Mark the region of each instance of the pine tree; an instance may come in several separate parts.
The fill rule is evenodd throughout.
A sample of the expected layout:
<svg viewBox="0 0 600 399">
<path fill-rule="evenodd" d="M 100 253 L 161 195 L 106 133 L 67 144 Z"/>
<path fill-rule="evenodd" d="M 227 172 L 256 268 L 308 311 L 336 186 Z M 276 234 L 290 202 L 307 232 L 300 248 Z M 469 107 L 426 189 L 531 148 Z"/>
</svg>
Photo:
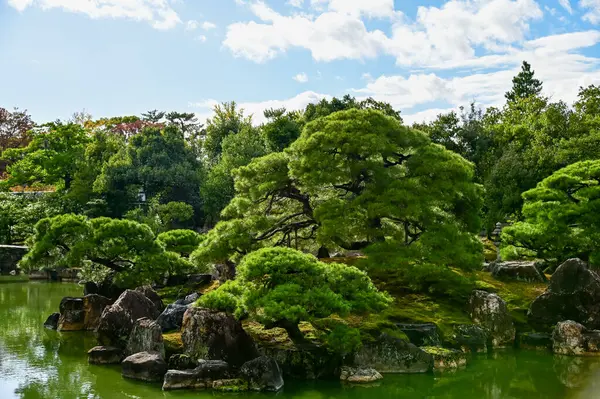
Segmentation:
<svg viewBox="0 0 600 399">
<path fill-rule="evenodd" d="M 540 94 L 542 90 L 542 82 L 539 80 L 534 78 L 535 71 L 531 70 L 531 66 L 528 62 L 524 61 L 523 62 L 521 71 L 512 79 L 513 85 L 512 90 L 505 94 L 506 99 L 510 102 L 514 102 L 519 99 L 526 98 L 532 96 L 536 96 Z"/>
</svg>

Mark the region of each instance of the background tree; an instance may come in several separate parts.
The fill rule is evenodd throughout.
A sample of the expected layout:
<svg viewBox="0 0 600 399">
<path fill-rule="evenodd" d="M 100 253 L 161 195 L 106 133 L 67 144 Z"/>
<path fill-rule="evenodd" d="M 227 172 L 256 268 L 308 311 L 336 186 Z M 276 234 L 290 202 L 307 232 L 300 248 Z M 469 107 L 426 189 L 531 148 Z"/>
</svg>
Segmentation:
<svg viewBox="0 0 600 399">
<path fill-rule="evenodd" d="M 172 230 L 161 233 L 157 236 L 157 240 L 162 243 L 167 251 L 174 252 L 183 257 L 189 257 L 191 253 L 195 250 L 205 237 L 192 230 L 180 229 L 178 230 Z"/>
<path fill-rule="evenodd" d="M 10 148 L 18 148 L 25 147 L 31 139 L 29 132 L 35 125 L 27 111 L 20 111 L 16 108 L 11 112 L 4 108 L 0 107 L 0 154 Z M 7 160 L 0 160 L 0 176 L 6 172 L 7 164 Z"/>
<path fill-rule="evenodd" d="M 264 111 L 264 116 L 269 120 L 261 128 L 267 148 L 272 152 L 281 151 L 286 148 L 300 136 L 302 126 L 298 119 L 298 114 L 293 112 L 286 112 L 285 108 L 279 109 L 270 109 Z"/>
<path fill-rule="evenodd" d="M 542 82 L 534 77 L 536 73 L 531 69 L 531 65 L 525 61 L 523 61 L 521 71 L 512 79 L 513 86 L 511 90 L 505 94 L 505 96 L 508 102 L 514 102 L 518 99 L 524 99 L 528 97 L 541 95 L 542 87 Z"/>
<path fill-rule="evenodd" d="M 234 312 L 238 317 L 248 317 L 261 323 L 268 329 L 276 327 L 284 328 L 292 340 L 299 345 L 308 343 L 297 325 L 302 321 L 314 323 L 317 319 L 329 317 L 333 314 L 344 317 L 350 314 L 361 314 L 383 310 L 391 300 L 386 294 L 378 292 L 367 275 L 354 267 L 335 263 L 328 264 L 320 262 L 313 257 L 292 249 L 284 248 L 265 248 L 247 255 L 240 264 L 236 280 L 230 281 L 216 290 L 202 297 L 200 301 L 201 306 Z"/>
<path fill-rule="evenodd" d="M 3 154 L 3 158 L 13 163 L 8 168 L 9 177 L 4 184 L 9 187 L 39 183 L 49 185 L 57 185 L 65 190 L 69 190 L 84 157 L 85 148 L 89 140 L 87 133 L 83 127 L 77 124 L 65 124 L 58 122 L 46 125 L 45 129 L 35 132 L 31 142 L 24 148 L 6 150 Z"/>
<path fill-rule="evenodd" d="M 209 164 L 216 164 L 222 153 L 222 145 L 223 141 L 227 136 L 237 134 L 246 129 L 252 129 L 251 117 L 244 116 L 244 109 L 238 109 L 236 102 L 230 102 L 216 105 L 213 110 L 214 116 L 207 120 L 205 135 L 203 146 L 203 152 Z"/>
</svg>

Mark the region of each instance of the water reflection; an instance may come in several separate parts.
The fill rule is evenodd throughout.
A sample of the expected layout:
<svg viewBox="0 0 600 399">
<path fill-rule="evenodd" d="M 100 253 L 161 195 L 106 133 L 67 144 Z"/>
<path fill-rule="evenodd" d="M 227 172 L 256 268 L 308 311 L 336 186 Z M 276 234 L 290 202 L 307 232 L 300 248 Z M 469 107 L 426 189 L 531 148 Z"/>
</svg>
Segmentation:
<svg viewBox="0 0 600 399">
<path fill-rule="evenodd" d="M 80 295 L 81 289 L 76 284 L 14 283 L 0 285 L 0 399 L 70 399 L 75 398 L 98 399 L 129 398 L 206 398 L 220 396 L 209 392 L 162 392 L 159 385 L 150 385 L 122 379 L 118 368 L 87 365 L 85 352 L 96 343 L 91 333 L 58 333 L 41 327 L 46 316 L 56 310 L 62 297 Z M 432 375 L 387 375 L 381 385 L 370 387 L 342 386 L 336 381 L 311 383 L 286 381 L 286 389 L 278 394 L 245 394 L 241 396 L 257 398 L 314 399 L 347 398 L 354 399 L 387 398 L 510 399 L 535 399 L 558 398 L 583 399 L 600 397 L 600 359 L 553 356 L 547 353 L 503 351 L 473 359 L 467 368 L 458 372 Z"/>
</svg>

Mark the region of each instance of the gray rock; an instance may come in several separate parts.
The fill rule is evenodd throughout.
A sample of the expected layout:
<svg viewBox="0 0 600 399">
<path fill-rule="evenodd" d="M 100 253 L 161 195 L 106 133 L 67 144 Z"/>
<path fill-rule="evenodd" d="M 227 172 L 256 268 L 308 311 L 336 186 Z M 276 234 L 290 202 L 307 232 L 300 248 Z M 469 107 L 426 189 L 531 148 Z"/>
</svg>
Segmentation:
<svg viewBox="0 0 600 399">
<path fill-rule="evenodd" d="M 497 348 L 513 346 L 516 332 L 511 316 L 508 311 L 506 304 L 498 295 L 479 290 L 474 290 L 470 297 L 468 304 L 468 311 L 471 318 L 474 322 L 483 326 L 487 331 L 493 347 Z"/>
<path fill-rule="evenodd" d="M 437 326 L 433 323 L 415 324 L 400 323 L 395 325 L 403 332 L 404 332 L 409 339 L 411 343 L 417 346 L 441 346 L 441 341 Z"/>
<path fill-rule="evenodd" d="M 600 331 L 596 330 L 589 330 L 581 324 L 570 320 L 557 323 L 552 335 L 552 348 L 554 353 L 563 355 L 578 356 L 596 356 L 600 355 Z"/>
<path fill-rule="evenodd" d="M 150 382 L 155 382 L 162 381 L 167 371 L 167 364 L 159 353 L 153 352 L 141 352 L 132 355 L 124 359 L 122 363 L 122 375 L 127 378 Z"/>
<path fill-rule="evenodd" d="M 185 354 L 174 354 L 169 357 L 168 364 L 169 370 L 190 370 L 196 368 L 198 365 L 198 363 Z"/>
<path fill-rule="evenodd" d="M 452 339 L 460 349 L 464 352 L 483 353 L 487 352 L 488 335 L 485 329 L 477 325 L 463 324 L 455 326 Z"/>
<path fill-rule="evenodd" d="M 58 313 L 54 313 L 49 316 L 48 317 L 44 323 L 44 327 L 50 329 L 55 330 L 58 328 L 58 324 L 60 316 L 60 314 Z"/>
<path fill-rule="evenodd" d="M 151 286 L 147 285 L 145 286 L 137 287 L 135 290 L 145 295 L 149 300 L 153 302 L 159 312 L 163 311 L 165 307 L 161 298 L 158 294 Z"/>
<path fill-rule="evenodd" d="M 193 293 L 188 295 L 185 298 L 179 299 L 174 303 L 177 305 L 181 305 L 185 306 L 193 304 L 196 301 L 201 297 L 198 293 Z"/>
<path fill-rule="evenodd" d="M 159 316 L 156 321 L 160 325 L 163 332 L 166 332 L 176 330 L 180 330 L 182 326 L 184 315 L 189 306 L 181 305 L 174 303 L 176 304 L 169 304 L 163 312 Z"/>
<path fill-rule="evenodd" d="M 110 364 L 120 364 L 124 356 L 123 357 L 123 352 L 120 348 L 100 346 L 96 346 L 88 351 L 88 363 L 93 364 L 101 365 Z"/>
<path fill-rule="evenodd" d="M 528 322 L 540 331 L 549 331 L 554 324 L 565 320 L 572 320 L 582 324 L 589 329 L 600 329 L 600 276 L 589 269 L 587 264 L 579 259 L 569 259 L 557 268 L 550 280 L 550 284 L 547 290 L 532 302 L 528 314 Z"/>
<path fill-rule="evenodd" d="M 230 367 L 226 362 L 212 360 L 214 361 L 201 361 L 195 369 L 187 370 L 170 370 L 164 375 L 163 390 L 190 389 L 203 389 L 212 388 L 213 381 L 218 380 L 229 379 L 234 377 Z"/>
<path fill-rule="evenodd" d="M 138 291 L 126 290 L 119 297 L 115 303 L 105 309 L 102 314 L 98 327 L 96 330 L 99 342 L 103 345 L 110 346 L 115 346 L 121 348 L 125 348 L 127 344 L 129 336 L 137 319 L 146 317 L 154 320 L 160 315 L 154 304 L 144 295 Z"/>
<path fill-rule="evenodd" d="M 536 262 L 524 261 L 507 261 L 503 262 L 492 262 L 487 269 L 491 272 L 492 276 L 500 280 L 513 280 L 533 282 L 546 282 L 547 280 L 544 274 L 540 272 L 536 265 Z"/>
<path fill-rule="evenodd" d="M 60 310 L 60 316 L 58 324 L 58 331 L 79 331 L 84 329 L 85 314 L 84 307 L 83 298 L 65 297 L 61 300 L 59 308 Z"/>
<path fill-rule="evenodd" d="M 465 352 L 454 349 L 450 349 L 439 347 L 427 346 L 429 347 L 421 347 L 421 349 L 428 353 L 432 355 L 434 360 L 434 370 L 438 371 L 441 370 L 457 369 L 466 366 L 467 362 L 467 356 Z"/>
<path fill-rule="evenodd" d="M 340 375 L 340 380 L 344 382 L 355 384 L 371 383 L 383 379 L 383 377 L 377 370 L 370 368 L 358 368 L 350 367 L 344 366 L 346 367 L 342 367 Z"/>
<path fill-rule="evenodd" d="M 155 352 L 160 353 L 163 358 L 165 357 L 165 348 L 162 335 L 162 331 L 159 325 L 149 318 L 139 318 L 135 323 L 128 340 L 126 351 L 127 354 L 133 354 L 141 352 Z"/>
<path fill-rule="evenodd" d="M 263 356 L 244 363 L 240 370 L 241 378 L 246 380 L 248 384 L 248 389 L 256 391 L 266 391 L 277 392 L 283 387 L 284 383 L 281 370 L 277 362 L 273 359 L 268 357 Z"/>
<path fill-rule="evenodd" d="M 383 333 L 375 343 L 364 345 L 355 356 L 355 364 L 360 367 L 373 368 L 383 373 L 424 373 L 432 370 L 433 366 L 433 357 L 416 346 L 401 339 L 395 338 Z"/>
<path fill-rule="evenodd" d="M 319 347 L 306 346 L 300 347 L 292 345 L 265 345 L 258 348 L 261 355 L 273 358 L 278 364 L 284 377 L 289 377 L 295 379 L 305 380 L 328 379 L 336 377 L 342 362 L 341 357 L 331 354 L 325 348 Z"/>
<path fill-rule="evenodd" d="M 552 339 L 550 334 L 546 333 L 527 332 L 519 334 L 518 339 L 519 347 L 523 349 L 538 350 L 550 350 L 552 347 Z"/>
<path fill-rule="evenodd" d="M 258 357 L 258 352 L 252 339 L 243 329 L 241 323 L 232 316 L 222 312 L 216 312 L 211 310 L 191 307 L 184 314 L 181 336 L 185 351 L 192 359 L 217 360 L 222 360 L 230 364 L 234 367 L 239 367 L 248 361 Z"/>
</svg>

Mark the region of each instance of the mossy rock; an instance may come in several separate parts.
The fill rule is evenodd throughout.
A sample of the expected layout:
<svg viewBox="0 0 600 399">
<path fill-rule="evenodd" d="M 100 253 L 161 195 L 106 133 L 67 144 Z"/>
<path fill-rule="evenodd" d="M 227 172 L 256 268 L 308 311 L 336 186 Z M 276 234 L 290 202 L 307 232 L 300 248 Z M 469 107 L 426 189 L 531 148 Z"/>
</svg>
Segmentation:
<svg viewBox="0 0 600 399">
<path fill-rule="evenodd" d="M 217 380 L 213 381 L 212 386 L 212 390 L 220 392 L 243 392 L 249 390 L 248 382 L 242 379 L 229 379 L 225 380 Z"/>
<path fill-rule="evenodd" d="M 484 258 L 487 262 L 491 262 L 497 260 L 498 256 L 498 249 L 494 243 L 490 240 L 486 238 L 485 238 L 483 239 L 482 240 L 483 246 L 483 250 Z"/>
<path fill-rule="evenodd" d="M 433 356 L 434 362 L 434 371 L 440 371 L 465 367 L 467 363 L 467 356 L 464 352 L 457 350 L 434 346 L 420 347 L 425 352 Z"/>
<path fill-rule="evenodd" d="M 163 340 L 165 348 L 166 358 L 169 359 L 172 355 L 179 354 L 183 354 L 184 352 L 183 342 L 182 341 L 180 332 L 172 332 L 163 334 Z"/>
</svg>

